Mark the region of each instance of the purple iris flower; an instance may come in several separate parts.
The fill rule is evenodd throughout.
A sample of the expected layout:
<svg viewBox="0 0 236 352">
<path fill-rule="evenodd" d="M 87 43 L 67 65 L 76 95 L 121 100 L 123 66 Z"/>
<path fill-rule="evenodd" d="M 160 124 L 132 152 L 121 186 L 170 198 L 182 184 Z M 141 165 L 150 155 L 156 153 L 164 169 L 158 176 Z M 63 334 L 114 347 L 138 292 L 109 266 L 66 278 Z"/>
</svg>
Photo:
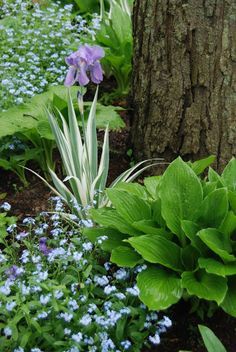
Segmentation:
<svg viewBox="0 0 236 352">
<path fill-rule="evenodd" d="M 99 61 L 105 54 L 103 49 L 99 46 L 90 46 L 86 44 L 80 46 L 77 51 L 73 53 L 65 59 L 66 62 L 69 66 L 69 70 L 66 77 L 65 82 L 64 81 L 65 86 L 72 86 L 76 82 L 78 82 L 80 86 L 86 86 L 89 82 L 89 78 L 87 74 L 88 73 L 90 74 L 90 78 L 93 83 L 98 84 L 103 80 L 103 73 L 101 65 Z"/>
<path fill-rule="evenodd" d="M 49 249 L 46 244 L 47 240 L 47 238 L 45 237 L 43 237 L 39 239 L 39 249 L 46 257 L 52 250 L 53 249 Z"/>
</svg>

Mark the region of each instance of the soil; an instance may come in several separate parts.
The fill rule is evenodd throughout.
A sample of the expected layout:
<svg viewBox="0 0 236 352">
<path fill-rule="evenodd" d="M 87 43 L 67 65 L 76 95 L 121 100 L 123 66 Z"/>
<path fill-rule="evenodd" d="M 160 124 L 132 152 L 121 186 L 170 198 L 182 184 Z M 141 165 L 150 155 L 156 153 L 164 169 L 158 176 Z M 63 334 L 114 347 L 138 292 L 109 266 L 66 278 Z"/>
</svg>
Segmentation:
<svg viewBox="0 0 236 352">
<path fill-rule="evenodd" d="M 167 332 L 161 336 L 161 344 L 154 348 L 144 350 L 143 352 L 176 352 L 183 351 L 202 352 L 206 351 L 197 328 L 198 324 L 206 325 L 212 329 L 225 346 L 228 352 L 236 352 L 236 320 L 220 310 L 216 312 L 212 318 L 203 321 L 195 314 L 189 314 L 190 306 L 185 302 L 181 301 L 165 313 L 171 318 L 173 325 Z M 13 174 L 0 170 L 0 195 L 6 193 L 4 200 L 10 203 L 12 207 L 12 215 L 16 215 L 20 218 L 27 216 L 34 216 L 39 212 L 48 210 L 48 199 L 53 193 L 37 177 L 30 173 L 27 173 L 27 178 L 30 183 L 28 187 L 23 188 L 17 177 Z M 127 151 L 130 147 L 129 137 L 130 123 L 130 114 L 126 112 L 122 111 L 122 116 L 127 125 L 124 130 L 110 133 L 110 145 L 111 151 L 110 162 L 109 183 L 113 180 L 130 166 L 130 159 L 127 155 Z M 103 133 L 99 132 L 100 138 L 102 138 Z M 123 107 L 126 104 L 122 103 Z"/>
</svg>

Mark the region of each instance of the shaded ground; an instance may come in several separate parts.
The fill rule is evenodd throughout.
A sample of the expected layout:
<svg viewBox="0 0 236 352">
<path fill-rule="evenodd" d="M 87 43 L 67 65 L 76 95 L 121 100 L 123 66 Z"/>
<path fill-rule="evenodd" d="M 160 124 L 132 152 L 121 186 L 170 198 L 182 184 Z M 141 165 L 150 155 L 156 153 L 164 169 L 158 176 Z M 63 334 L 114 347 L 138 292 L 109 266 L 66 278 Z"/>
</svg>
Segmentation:
<svg viewBox="0 0 236 352">
<path fill-rule="evenodd" d="M 210 319 L 206 319 L 203 323 L 195 314 L 189 314 L 190 308 L 187 302 L 181 302 L 166 313 L 173 320 L 173 326 L 167 333 L 162 335 L 161 344 L 150 350 L 144 350 L 143 352 L 176 352 L 183 351 L 202 352 L 207 351 L 203 346 L 197 326 L 198 324 L 202 324 L 211 328 L 221 340 L 225 346 L 228 352 L 236 352 L 236 319 L 230 317 L 220 310 Z M 30 187 L 23 188 L 16 177 L 12 174 L 0 170 L 0 194 L 6 192 L 7 194 L 4 200 L 9 202 L 12 206 L 12 214 L 22 217 L 27 216 L 33 216 L 40 212 L 48 209 L 48 199 L 52 194 L 48 188 L 34 175 L 27 173 L 27 178 L 30 183 Z M 128 128 L 122 131 L 110 133 L 110 144 L 112 152 L 110 162 L 109 184 L 112 180 L 129 167 L 130 160 L 126 153 L 129 147 L 129 120 L 127 112 L 122 112 Z M 102 131 L 99 136 L 102 137 Z"/>
</svg>

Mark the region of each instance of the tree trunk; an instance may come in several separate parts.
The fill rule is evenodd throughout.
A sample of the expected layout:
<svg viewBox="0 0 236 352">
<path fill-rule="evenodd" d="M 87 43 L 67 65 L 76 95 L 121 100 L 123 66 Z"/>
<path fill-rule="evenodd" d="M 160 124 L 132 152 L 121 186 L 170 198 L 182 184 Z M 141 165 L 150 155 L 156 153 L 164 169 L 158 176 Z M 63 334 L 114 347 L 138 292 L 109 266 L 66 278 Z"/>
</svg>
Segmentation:
<svg viewBox="0 0 236 352">
<path fill-rule="evenodd" d="M 136 0 L 134 6 L 133 22 L 134 42 L 133 76 L 132 89 L 134 116 L 132 131 L 132 141 L 134 149 L 134 155 L 139 159 L 158 157 L 163 157 L 168 161 L 179 155 L 194 160 L 201 157 L 213 154 L 217 156 L 217 167 L 222 167 L 236 152 L 236 0 Z"/>
</svg>

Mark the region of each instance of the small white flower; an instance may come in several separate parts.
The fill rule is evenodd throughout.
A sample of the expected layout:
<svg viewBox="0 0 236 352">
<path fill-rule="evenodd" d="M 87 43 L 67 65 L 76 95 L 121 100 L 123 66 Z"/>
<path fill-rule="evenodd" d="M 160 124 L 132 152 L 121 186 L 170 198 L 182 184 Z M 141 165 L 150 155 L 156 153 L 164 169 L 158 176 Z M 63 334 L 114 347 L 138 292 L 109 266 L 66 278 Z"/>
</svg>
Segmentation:
<svg viewBox="0 0 236 352">
<path fill-rule="evenodd" d="M 24 349 L 21 347 L 19 347 L 13 350 L 15 351 L 12 352 L 24 352 Z"/>
<path fill-rule="evenodd" d="M 71 329 L 65 328 L 64 331 L 65 336 L 66 335 L 70 335 L 71 333 Z"/>
<path fill-rule="evenodd" d="M 162 317 L 164 318 L 159 322 L 159 324 L 164 326 L 168 328 L 172 326 L 172 321 L 166 316 Z"/>
<path fill-rule="evenodd" d="M 128 274 L 126 270 L 122 268 L 123 269 L 120 269 L 116 272 L 115 272 L 113 276 L 118 280 L 124 280 L 128 278 Z"/>
<path fill-rule="evenodd" d="M 91 251 L 93 248 L 93 246 L 91 242 L 86 242 L 88 243 L 83 243 L 83 245 L 82 246 L 85 251 Z"/>
<path fill-rule="evenodd" d="M 72 309 L 74 311 L 78 309 L 79 308 L 78 304 L 75 299 L 70 299 L 68 303 L 69 310 L 70 309 Z"/>
<path fill-rule="evenodd" d="M 79 343 L 82 339 L 82 333 L 78 332 L 80 333 L 74 334 L 70 337 L 76 342 Z"/>
<path fill-rule="evenodd" d="M 160 337 L 158 333 L 157 333 L 153 336 L 149 336 L 149 341 L 154 344 L 156 345 L 160 343 Z"/>
<path fill-rule="evenodd" d="M 87 314 L 83 316 L 80 320 L 80 324 L 84 325 L 85 326 L 89 325 L 92 321 L 92 320 L 89 314 Z"/>
<path fill-rule="evenodd" d="M 12 334 L 12 329 L 9 327 L 5 327 L 4 329 L 4 333 L 6 337 L 10 337 Z"/>
<path fill-rule="evenodd" d="M 119 292 L 120 293 L 114 293 L 114 296 L 118 298 L 120 300 L 124 300 L 126 297 L 124 294 Z"/>
<path fill-rule="evenodd" d="M 137 286 L 136 285 L 132 288 L 127 288 L 126 291 L 132 295 L 134 296 L 138 296 L 140 292 Z"/>
<path fill-rule="evenodd" d="M 8 212 L 6 211 L 10 211 L 11 207 L 11 206 L 8 202 L 4 202 L 0 207 L 1 208 L 5 211 Z"/>
<path fill-rule="evenodd" d="M 109 282 L 108 278 L 104 275 L 102 276 L 95 275 L 94 278 L 94 282 L 100 286 L 102 286 L 102 287 L 107 285 Z"/>
<path fill-rule="evenodd" d="M 124 340 L 126 341 L 121 341 L 121 346 L 126 350 L 128 350 L 132 345 L 130 341 L 128 340 Z"/>
<path fill-rule="evenodd" d="M 14 301 L 10 301 L 12 302 L 7 302 L 6 305 L 6 310 L 10 312 L 11 311 L 13 310 L 16 305 L 16 302 Z"/>
<path fill-rule="evenodd" d="M 48 277 L 48 272 L 46 271 L 42 272 L 41 271 L 38 275 L 39 282 L 40 281 L 45 281 Z"/>
<path fill-rule="evenodd" d="M 82 258 L 83 254 L 84 253 L 78 252 L 77 251 L 73 253 L 73 259 L 76 261 L 78 261 Z"/>
<path fill-rule="evenodd" d="M 113 292 L 117 290 L 116 286 L 112 285 L 114 286 L 110 285 L 108 285 L 104 288 L 104 292 L 107 296 L 108 295 Z"/>
<path fill-rule="evenodd" d="M 1 286 L 0 289 L 0 293 L 4 294 L 6 296 L 10 295 L 11 291 L 11 290 L 10 286 L 5 284 L 6 285 Z"/>
<path fill-rule="evenodd" d="M 52 294 L 47 294 L 49 295 L 40 295 L 40 303 L 43 305 L 48 305 L 46 304 L 50 301 L 51 295 Z"/>
<path fill-rule="evenodd" d="M 54 297 L 57 299 L 58 299 L 62 298 L 64 294 L 63 293 L 62 291 L 58 290 L 57 289 L 54 293 Z"/>
<path fill-rule="evenodd" d="M 131 312 L 130 308 L 126 307 L 122 307 L 124 308 L 121 308 L 119 312 L 123 315 L 129 315 Z"/>
<path fill-rule="evenodd" d="M 48 312 L 42 311 L 44 312 L 42 312 L 37 315 L 37 319 L 46 319 L 48 316 Z"/>
<path fill-rule="evenodd" d="M 64 319 L 64 321 L 69 322 L 73 319 L 73 314 L 69 313 L 64 312 L 66 313 L 61 313 L 57 316 L 60 318 Z"/>
</svg>

